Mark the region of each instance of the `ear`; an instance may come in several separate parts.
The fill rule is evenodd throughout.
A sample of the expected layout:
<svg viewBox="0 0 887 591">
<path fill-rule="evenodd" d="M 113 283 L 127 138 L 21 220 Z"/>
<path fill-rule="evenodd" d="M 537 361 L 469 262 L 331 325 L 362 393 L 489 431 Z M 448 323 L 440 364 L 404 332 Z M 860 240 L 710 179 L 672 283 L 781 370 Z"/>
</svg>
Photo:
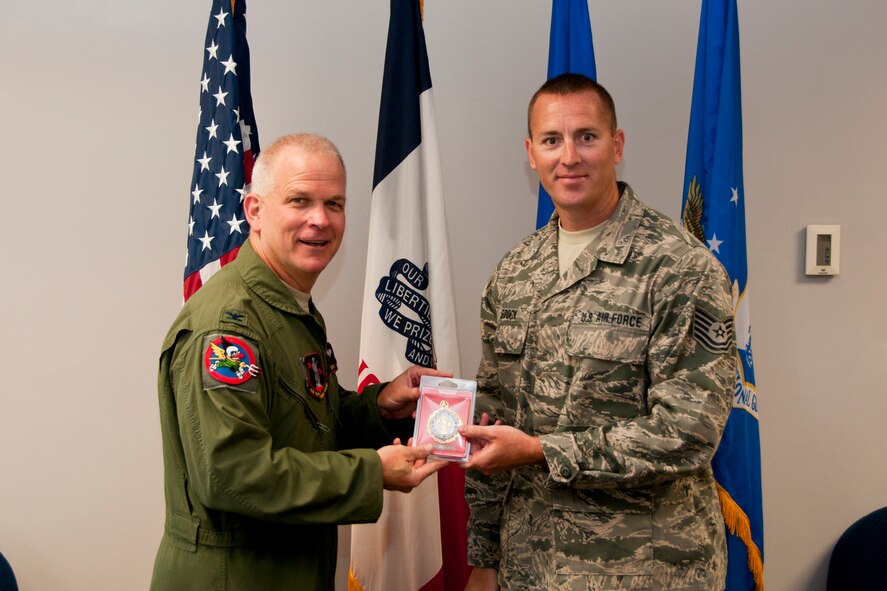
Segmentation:
<svg viewBox="0 0 887 591">
<path fill-rule="evenodd" d="M 625 136 L 623 130 L 618 129 L 614 135 L 614 163 L 618 164 L 622 161 L 624 147 L 625 143 Z"/>
<path fill-rule="evenodd" d="M 532 153 L 532 138 L 528 136 L 525 139 L 525 149 L 527 153 L 530 166 L 533 170 L 536 170 L 536 165 L 535 160 Z"/>
<path fill-rule="evenodd" d="M 252 192 L 249 192 L 244 199 L 244 213 L 247 221 L 250 227 L 251 231 L 260 231 L 261 227 L 261 213 L 262 207 L 261 198 L 256 194 Z"/>
</svg>

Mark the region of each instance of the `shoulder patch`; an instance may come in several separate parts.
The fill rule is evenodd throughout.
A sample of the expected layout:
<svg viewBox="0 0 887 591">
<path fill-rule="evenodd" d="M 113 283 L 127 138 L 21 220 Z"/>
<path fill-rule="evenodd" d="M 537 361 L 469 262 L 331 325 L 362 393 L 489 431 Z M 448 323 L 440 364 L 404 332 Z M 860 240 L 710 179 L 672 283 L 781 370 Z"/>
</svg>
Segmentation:
<svg viewBox="0 0 887 591">
<path fill-rule="evenodd" d="M 205 336 L 205 352 L 203 358 L 203 374 L 204 388 L 209 389 L 228 386 L 248 391 L 255 391 L 258 382 L 249 380 L 259 375 L 261 371 L 255 351 L 256 347 L 245 338 L 229 335 L 217 335 Z"/>
<path fill-rule="evenodd" d="M 732 316 L 721 319 L 717 319 L 705 310 L 697 306 L 694 313 L 693 332 L 695 340 L 706 350 L 716 355 L 721 355 L 728 352 L 734 339 L 734 320 Z"/>
</svg>

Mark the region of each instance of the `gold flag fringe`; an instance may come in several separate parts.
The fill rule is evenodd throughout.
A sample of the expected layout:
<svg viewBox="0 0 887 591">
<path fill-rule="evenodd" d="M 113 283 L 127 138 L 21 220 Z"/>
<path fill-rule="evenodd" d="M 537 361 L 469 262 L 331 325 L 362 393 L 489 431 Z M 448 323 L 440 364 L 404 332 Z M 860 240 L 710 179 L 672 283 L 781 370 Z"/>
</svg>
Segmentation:
<svg viewBox="0 0 887 591">
<path fill-rule="evenodd" d="M 354 574 L 353 570 L 349 567 L 348 578 L 348 591 L 364 591 L 363 587 L 359 582 Z"/>
<path fill-rule="evenodd" d="M 760 551 L 752 538 L 749 518 L 724 488 L 717 484 L 717 489 L 723 517 L 728 530 L 743 541 L 747 549 L 748 561 L 748 567 L 754 578 L 756 591 L 764 591 L 763 568 L 763 562 Z"/>
</svg>

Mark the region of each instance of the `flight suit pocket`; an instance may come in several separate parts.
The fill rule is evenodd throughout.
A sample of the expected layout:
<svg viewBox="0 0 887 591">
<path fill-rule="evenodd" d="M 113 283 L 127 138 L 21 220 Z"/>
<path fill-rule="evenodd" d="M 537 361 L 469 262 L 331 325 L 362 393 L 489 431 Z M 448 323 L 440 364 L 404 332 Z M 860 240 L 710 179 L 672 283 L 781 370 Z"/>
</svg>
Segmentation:
<svg viewBox="0 0 887 591">
<path fill-rule="evenodd" d="M 293 383 L 293 378 L 289 376 L 281 376 L 278 380 L 278 388 L 281 404 L 276 405 L 276 412 L 272 414 L 273 425 L 272 429 L 275 433 L 275 441 L 284 446 L 295 447 L 305 451 L 334 449 L 333 428 L 336 418 L 330 410 L 326 401 L 313 400 L 304 391 L 304 385 L 300 388 Z"/>
<path fill-rule="evenodd" d="M 650 574 L 653 555 L 651 512 L 642 506 L 634 508 L 622 507 L 617 511 L 608 512 L 604 507 L 589 504 L 568 490 L 560 494 L 554 493 L 552 503 L 552 519 L 555 550 L 555 572 L 560 575 L 586 574 L 597 575 L 639 575 Z"/>
</svg>

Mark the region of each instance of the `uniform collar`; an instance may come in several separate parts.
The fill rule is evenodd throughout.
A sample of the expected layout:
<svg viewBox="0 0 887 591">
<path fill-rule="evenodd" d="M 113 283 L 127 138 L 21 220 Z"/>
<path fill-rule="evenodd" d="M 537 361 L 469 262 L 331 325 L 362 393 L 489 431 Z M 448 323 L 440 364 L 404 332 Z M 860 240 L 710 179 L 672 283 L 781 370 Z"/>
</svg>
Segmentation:
<svg viewBox="0 0 887 591">
<path fill-rule="evenodd" d="M 241 247 L 233 264 L 250 290 L 271 306 L 290 313 L 302 315 L 311 314 L 319 317 L 313 304 L 309 304 L 310 310 L 306 310 L 297 304 L 287 286 L 258 255 L 248 239 Z"/>
<path fill-rule="evenodd" d="M 620 197 L 614 210 L 605 224 L 594 252 L 587 250 L 580 254 L 574 264 L 564 277 L 560 276 L 557 259 L 557 242 L 559 217 L 555 211 L 546 227 L 539 230 L 536 235 L 538 239 L 537 248 L 530 249 L 527 253 L 529 259 L 536 257 L 544 263 L 536 268 L 532 274 L 534 283 L 541 288 L 546 297 L 562 291 L 591 274 L 597 266 L 598 261 L 619 265 L 624 264 L 630 252 L 635 233 L 641 221 L 642 209 L 632 189 L 627 183 L 618 182 Z"/>
<path fill-rule="evenodd" d="M 623 264 L 629 254 L 634 235 L 640 223 L 642 211 L 638 200 L 629 184 L 619 181 L 618 185 L 620 197 L 614 210 L 603 229 L 594 255 L 596 259 L 614 264 Z M 556 253 L 559 216 L 555 211 L 546 227 L 540 229 L 539 234 L 538 249 L 533 249 L 528 253 L 530 257 L 539 256 L 547 254 L 553 249 Z"/>
</svg>

